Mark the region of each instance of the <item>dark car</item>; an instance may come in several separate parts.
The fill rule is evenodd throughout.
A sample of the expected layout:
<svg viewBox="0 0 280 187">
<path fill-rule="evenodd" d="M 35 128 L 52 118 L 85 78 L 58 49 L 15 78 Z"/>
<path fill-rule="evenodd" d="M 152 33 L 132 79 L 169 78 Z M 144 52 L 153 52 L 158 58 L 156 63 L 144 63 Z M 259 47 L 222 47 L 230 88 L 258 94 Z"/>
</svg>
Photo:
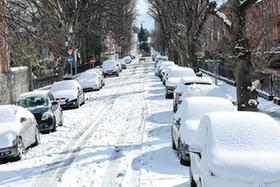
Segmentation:
<svg viewBox="0 0 280 187">
<path fill-rule="evenodd" d="M 62 109 L 57 101 L 55 101 L 54 97 L 50 91 L 45 90 L 43 91 L 36 91 L 25 93 L 21 95 L 17 98 L 17 105 L 21 106 L 27 109 L 34 115 L 37 122 L 39 126 L 39 131 L 42 132 L 48 132 L 52 131 L 52 132 L 56 131 L 56 127 L 59 126 L 63 125 L 63 114 Z"/>
</svg>

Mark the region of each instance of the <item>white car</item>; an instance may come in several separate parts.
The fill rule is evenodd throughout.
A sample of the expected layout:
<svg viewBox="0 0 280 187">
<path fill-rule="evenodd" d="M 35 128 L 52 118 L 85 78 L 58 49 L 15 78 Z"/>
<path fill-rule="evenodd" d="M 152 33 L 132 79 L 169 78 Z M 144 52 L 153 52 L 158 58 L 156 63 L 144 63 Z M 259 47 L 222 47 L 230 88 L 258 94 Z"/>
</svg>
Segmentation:
<svg viewBox="0 0 280 187">
<path fill-rule="evenodd" d="M 119 72 L 122 72 L 122 67 L 121 60 L 117 60 L 115 61 L 117 66 L 119 70 Z"/>
<path fill-rule="evenodd" d="M 165 87 L 165 97 L 168 98 L 173 98 L 173 93 L 176 88 L 176 87 L 179 82 L 181 78 L 188 77 L 196 77 L 196 75 L 193 69 L 192 68 L 180 67 L 176 67 L 178 68 L 173 68 L 169 71 L 166 73 L 165 78 L 166 76 Z"/>
<path fill-rule="evenodd" d="M 208 77 L 189 77 L 185 78 L 181 78 L 181 79 L 177 85 L 175 91 L 174 89 L 173 98 L 173 111 L 176 112 L 178 108 L 178 103 L 179 105 L 180 98 L 184 92 L 184 90 L 186 90 L 188 86 L 195 84 L 202 85 L 214 85 L 213 81 Z"/>
<path fill-rule="evenodd" d="M 155 68 L 159 62 L 164 61 L 168 61 L 168 57 L 166 56 L 157 55 L 155 59 Z"/>
<path fill-rule="evenodd" d="M 68 108 L 79 108 L 85 101 L 85 95 L 82 88 L 80 84 L 77 80 L 64 80 L 62 81 L 56 82 L 52 85 L 50 90 L 57 102 L 59 102 L 60 105 L 63 109 Z"/>
<path fill-rule="evenodd" d="M 95 72 L 91 71 L 87 72 L 85 72 L 81 73 L 79 77 L 77 79 L 79 82 L 81 86 L 84 91 L 95 90 L 100 90 L 102 88 L 102 84 L 100 76 Z"/>
<path fill-rule="evenodd" d="M 105 80 L 102 69 L 98 68 L 91 68 L 93 69 L 89 69 L 85 71 L 85 73 L 92 72 L 93 72 L 97 73 L 101 80 L 102 87 L 105 86 Z"/>
<path fill-rule="evenodd" d="M 172 61 L 162 61 L 158 63 L 155 69 L 155 74 L 156 76 L 160 76 L 160 72 L 164 69 L 163 68 L 170 66 L 174 66 L 176 64 Z"/>
<path fill-rule="evenodd" d="M 111 75 L 114 75 L 119 76 L 119 72 L 120 72 L 116 62 L 115 60 L 107 60 L 103 62 L 102 67 L 104 77 Z"/>
<path fill-rule="evenodd" d="M 196 84 L 192 84 L 185 88 L 181 97 L 179 98 L 178 105 L 180 105 L 183 99 L 188 97 L 205 96 L 220 97 L 225 98 L 231 100 L 232 100 L 231 96 L 228 95 L 223 89 L 218 86 L 214 85 L 208 85 Z"/>
<path fill-rule="evenodd" d="M 197 129 L 200 121 L 203 116 L 208 113 L 212 112 L 231 111 L 235 111 L 235 108 L 231 101 L 223 98 L 215 97 L 190 97 L 184 99 L 174 117 L 173 122 L 171 127 L 172 147 L 173 149 L 177 150 L 178 156 L 181 164 L 185 165 L 189 165 L 189 159 L 190 161 L 189 155 L 188 148 L 190 144 L 191 140 Z"/>
<path fill-rule="evenodd" d="M 19 106 L 8 105 L 0 106 L 0 160 L 5 159 L 21 159 L 25 151 L 28 147 L 37 145 L 40 141 L 40 136 L 39 132 L 38 125 L 35 118 L 32 113 L 27 110 Z"/>
<path fill-rule="evenodd" d="M 280 187 L 280 129 L 279 124 L 272 118 L 266 114 L 253 112 L 218 112 L 209 114 L 203 117 L 200 123 L 196 133 L 189 148 L 191 158 L 190 175 L 191 186 L 212 187 Z"/>
<path fill-rule="evenodd" d="M 132 62 L 132 60 L 131 56 L 125 56 L 124 58 L 123 56 L 123 61 L 127 64 L 128 64 Z"/>
</svg>

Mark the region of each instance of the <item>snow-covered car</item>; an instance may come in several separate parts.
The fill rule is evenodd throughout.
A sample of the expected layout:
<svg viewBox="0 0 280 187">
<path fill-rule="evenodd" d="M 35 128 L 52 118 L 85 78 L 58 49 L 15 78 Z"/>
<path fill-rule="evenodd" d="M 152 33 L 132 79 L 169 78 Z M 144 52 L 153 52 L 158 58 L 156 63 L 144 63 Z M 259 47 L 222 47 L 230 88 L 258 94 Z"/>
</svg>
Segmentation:
<svg viewBox="0 0 280 187">
<path fill-rule="evenodd" d="M 105 86 L 105 80 L 102 69 L 100 68 L 91 68 L 93 69 L 89 69 L 84 72 L 84 73 L 93 72 L 97 73 L 101 80 L 101 83 L 102 87 Z"/>
<path fill-rule="evenodd" d="M 122 72 L 122 65 L 120 60 L 117 60 L 115 61 L 117 66 L 119 70 L 119 72 Z"/>
<path fill-rule="evenodd" d="M 19 106 L 9 105 L 2 105 L 0 108 L 0 160 L 5 159 L 21 159 L 25 151 L 28 147 L 37 145 L 40 141 L 40 135 L 37 123 L 35 118 L 32 113 L 25 109 Z"/>
<path fill-rule="evenodd" d="M 233 99 L 220 87 L 215 85 L 212 85 L 194 84 L 187 86 L 184 90 L 182 95 L 179 99 L 177 104 L 180 105 L 183 99 L 188 97 L 205 96 L 220 97 L 225 98 L 231 100 Z"/>
<path fill-rule="evenodd" d="M 131 56 L 125 56 L 124 58 L 123 56 L 123 60 L 126 64 L 130 64 L 132 61 L 132 60 Z"/>
<path fill-rule="evenodd" d="M 68 108 L 79 108 L 85 101 L 85 95 L 82 88 L 80 84 L 77 80 L 65 80 L 63 81 L 55 82 L 51 87 L 50 91 L 52 93 L 56 100 L 60 105 L 63 109 Z"/>
<path fill-rule="evenodd" d="M 188 165 L 190 160 L 189 155 L 188 148 L 193 137 L 198 127 L 200 121 L 202 117 L 206 114 L 211 112 L 234 111 L 235 108 L 231 101 L 223 98 L 215 97 L 190 97 L 184 99 L 174 117 L 173 122 L 171 127 L 172 147 L 173 149 L 177 150 L 178 156 L 181 164 Z"/>
<path fill-rule="evenodd" d="M 166 56 L 157 55 L 155 59 L 155 68 L 159 62 L 164 61 L 168 61 L 168 57 Z"/>
<path fill-rule="evenodd" d="M 176 87 L 179 82 L 181 78 L 190 77 L 196 77 L 196 75 L 193 69 L 192 68 L 182 67 L 178 67 L 176 68 L 172 68 L 171 71 L 168 71 L 165 76 L 166 77 L 165 84 L 165 97 L 168 98 L 173 98 L 173 93 L 176 88 Z"/>
<path fill-rule="evenodd" d="M 100 90 L 102 88 L 102 84 L 100 76 L 95 72 L 93 71 L 87 71 L 89 72 L 84 72 L 80 74 L 80 75 L 77 79 L 81 86 L 84 92 L 85 91 L 96 90 Z"/>
<path fill-rule="evenodd" d="M 107 60 L 103 62 L 102 67 L 104 77 L 111 75 L 114 75 L 119 76 L 119 69 L 115 60 Z"/>
<path fill-rule="evenodd" d="M 52 132 L 56 131 L 57 126 L 62 126 L 63 124 L 63 114 L 62 109 L 49 90 L 37 90 L 39 91 L 34 91 L 25 93 L 20 95 L 17 99 L 16 103 L 17 105 L 25 108 L 31 112 L 34 116 L 38 124 L 39 131 L 42 132 L 52 131 Z"/>
<path fill-rule="evenodd" d="M 218 112 L 216 113 L 211 113 L 203 117 L 200 123 L 196 133 L 189 148 L 191 158 L 190 175 L 191 186 L 214 187 L 280 187 L 280 129 L 279 124 L 272 118 L 266 114 L 254 112 Z"/>
<path fill-rule="evenodd" d="M 213 81 L 208 77 L 189 77 L 185 78 L 181 78 L 174 91 L 173 96 L 173 111 L 176 112 L 178 108 L 178 103 L 179 105 L 180 98 L 185 90 L 186 90 L 188 86 L 195 84 L 204 85 L 213 85 Z"/>
<path fill-rule="evenodd" d="M 170 66 L 174 66 L 176 64 L 172 61 L 162 61 L 158 63 L 155 69 L 155 76 L 160 76 L 160 72 L 166 67 Z"/>
<path fill-rule="evenodd" d="M 123 59 L 119 59 L 119 61 L 121 65 L 122 69 L 127 69 L 127 66 L 124 60 Z"/>
</svg>

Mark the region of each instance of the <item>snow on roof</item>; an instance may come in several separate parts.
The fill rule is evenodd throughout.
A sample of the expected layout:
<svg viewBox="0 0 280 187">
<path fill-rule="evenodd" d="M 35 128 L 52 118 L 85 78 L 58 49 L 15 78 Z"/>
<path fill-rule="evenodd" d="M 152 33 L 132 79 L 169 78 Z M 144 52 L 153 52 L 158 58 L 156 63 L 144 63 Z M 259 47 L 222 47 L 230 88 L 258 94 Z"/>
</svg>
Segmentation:
<svg viewBox="0 0 280 187">
<path fill-rule="evenodd" d="M 30 97 L 31 96 L 42 96 L 46 95 L 49 91 L 50 90 L 34 90 L 36 91 L 27 92 L 20 95 L 19 95 L 17 99 Z"/>
<path fill-rule="evenodd" d="M 177 120 L 179 117 L 183 120 L 181 121 L 188 120 L 200 120 L 203 115 L 210 112 L 225 111 L 234 111 L 235 108 L 230 100 L 224 98 L 218 97 L 199 96 L 197 97 L 188 97 L 183 99 L 181 104 L 179 105 L 178 112 L 177 111 L 175 115 Z"/>
<path fill-rule="evenodd" d="M 261 182 L 271 182 L 276 180 L 280 180 L 280 128 L 278 123 L 272 118 L 266 114 L 253 112 L 220 112 L 209 114 L 203 117 L 193 141 L 199 144 L 204 148 L 202 145 L 207 144 L 207 161 L 209 168 L 215 175 L 228 178 L 252 182 L 256 181 Z"/>
<path fill-rule="evenodd" d="M 194 84 L 189 86 L 184 90 L 182 97 L 183 98 L 187 97 L 202 96 L 212 96 L 216 97 L 229 98 L 225 91 L 218 86 L 212 85 L 208 85 Z"/>
<path fill-rule="evenodd" d="M 233 111 L 235 110 L 235 108 L 232 103 L 232 102 L 226 99 L 218 97 L 188 97 L 190 98 L 185 98 L 179 107 L 177 116 L 175 117 L 181 116 L 181 124 L 180 129 L 182 140 L 189 145 L 193 136 L 196 131 L 199 124 L 199 122 L 204 115 L 211 112 Z"/>
</svg>

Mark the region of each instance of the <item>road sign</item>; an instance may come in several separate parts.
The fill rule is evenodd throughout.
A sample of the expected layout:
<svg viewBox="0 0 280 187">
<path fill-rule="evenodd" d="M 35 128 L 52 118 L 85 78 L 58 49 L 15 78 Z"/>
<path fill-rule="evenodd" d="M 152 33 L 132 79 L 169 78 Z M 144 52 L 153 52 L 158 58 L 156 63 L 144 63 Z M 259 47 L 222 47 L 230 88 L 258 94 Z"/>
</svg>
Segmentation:
<svg viewBox="0 0 280 187">
<path fill-rule="evenodd" d="M 74 57 L 72 56 L 68 56 L 67 59 L 67 63 L 69 64 L 73 64 L 74 60 Z"/>
</svg>

